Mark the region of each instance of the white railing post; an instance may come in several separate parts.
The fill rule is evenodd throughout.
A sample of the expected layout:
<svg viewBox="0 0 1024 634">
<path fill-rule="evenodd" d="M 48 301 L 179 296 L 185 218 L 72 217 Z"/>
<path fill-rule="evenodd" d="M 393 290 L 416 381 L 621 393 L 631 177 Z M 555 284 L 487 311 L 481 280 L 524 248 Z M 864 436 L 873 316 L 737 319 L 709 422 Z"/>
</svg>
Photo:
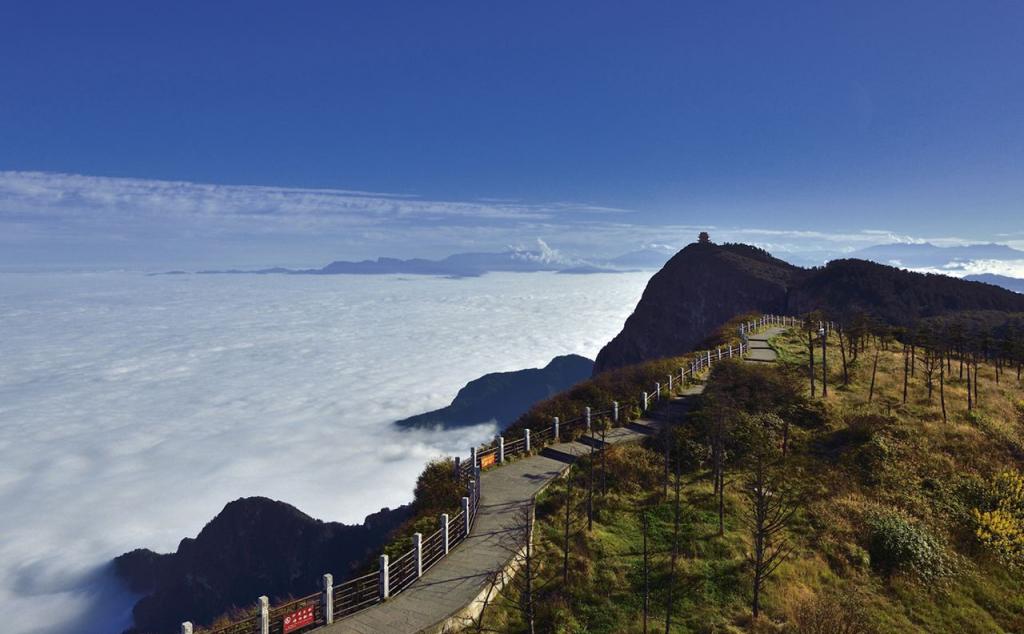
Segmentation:
<svg viewBox="0 0 1024 634">
<path fill-rule="evenodd" d="M 193 624 L 187 621 L 182 623 L 181 622 L 180 634 L 193 634 Z"/>
<path fill-rule="evenodd" d="M 389 563 L 389 556 L 383 553 L 379 558 L 379 595 L 382 601 L 389 598 L 390 594 Z"/>
<path fill-rule="evenodd" d="M 464 525 L 465 529 L 464 532 L 464 536 L 468 537 L 470 532 L 469 511 L 469 498 L 464 496 L 461 500 L 462 509 L 464 516 Z"/>
<path fill-rule="evenodd" d="M 657 382 L 655 384 L 656 387 L 655 392 L 655 400 L 660 400 L 661 388 L 661 384 Z"/>
<path fill-rule="evenodd" d="M 673 378 L 671 374 L 668 375 L 668 388 L 667 388 L 670 395 L 671 395 L 673 388 Z"/>
<path fill-rule="evenodd" d="M 554 438 L 555 442 L 560 442 L 559 417 L 553 417 L 554 429 Z"/>
<path fill-rule="evenodd" d="M 586 429 L 587 434 L 591 434 L 591 409 L 588 405 L 585 409 Z"/>
<path fill-rule="evenodd" d="M 648 407 L 648 395 L 647 391 L 642 393 L 643 411 L 647 411 Z"/>
<path fill-rule="evenodd" d="M 325 624 L 330 624 L 334 622 L 333 607 L 333 574 L 327 573 L 322 576 L 322 592 L 321 596 L 322 606 L 322 611 L 325 620 Z"/>
<path fill-rule="evenodd" d="M 269 634 L 269 598 L 266 596 L 262 596 L 258 598 L 259 620 L 259 634 Z"/>
<path fill-rule="evenodd" d="M 449 515 L 445 513 L 440 515 L 440 527 L 442 532 L 443 546 L 443 551 L 446 556 L 449 551 Z"/>
<path fill-rule="evenodd" d="M 613 418 L 614 422 L 619 423 L 619 404 L 617 401 L 613 401 Z"/>
<path fill-rule="evenodd" d="M 717 358 L 720 362 L 721 361 L 723 357 L 721 347 L 717 348 Z"/>
<path fill-rule="evenodd" d="M 503 436 L 499 436 L 498 441 L 499 439 L 499 447 L 498 445 L 499 454 L 498 459 L 499 463 L 504 463 L 505 459 L 505 444 Z"/>
<path fill-rule="evenodd" d="M 524 433 L 525 451 L 528 454 L 531 450 L 531 434 L 530 429 L 525 429 Z"/>
<path fill-rule="evenodd" d="M 423 563 L 422 534 L 418 532 L 413 535 L 414 556 L 416 561 L 416 574 L 417 578 L 422 576 L 423 572 Z"/>
<path fill-rule="evenodd" d="M 707 365 L 710 369 L 710 367 L 712 363 L 711 350 L 707 351 Z"/>
<path fill-rule="evenodd" d="M 477 451 L 477 447 L 473 446 L 471 449 L 471 461 L 474 468 L 478 467 L 479 465 Z"/>
</svg>

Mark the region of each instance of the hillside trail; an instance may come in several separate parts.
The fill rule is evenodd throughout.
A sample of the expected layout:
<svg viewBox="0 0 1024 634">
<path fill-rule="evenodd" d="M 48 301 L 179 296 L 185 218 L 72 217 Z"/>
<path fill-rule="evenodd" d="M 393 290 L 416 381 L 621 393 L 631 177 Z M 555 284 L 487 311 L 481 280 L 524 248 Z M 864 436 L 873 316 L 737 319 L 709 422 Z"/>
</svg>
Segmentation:
<svg viewBox="0 0 1024 634">
<path fill-rule="evenodd" d="M 578 457 L 591 452 L 602 440 L 585 437 L 574 441 L 549 445 L 539 453 L 481 473 L 482 495 L 478 514 L 467 538 L 405 590 L 383 602 L 317 630 L 326 634 L 399 634 L 456 632 L 471 624 L 470 606 L 477 605 L 493 586 L 493 579 L 513 560 L 513 553 L 521 547 L 522 533 L 516 526 L 539 492 L 552 481 L 564 473 Z M 604 441 L 611 445 L 640 441 L 657 433 L 663 426 L 684 421 L 697 396 L 703 391 L 703 384 L 695 384 L 665 403 L 648 411 L 643 418 L 625 426 L 608 430 Z M 783 329 L 771 329 L 762 334 L 750 337 L 750 362 L 773 362 L 776 354 L 768 345 L 768 339 L 780 333 Z"/>
</svg>

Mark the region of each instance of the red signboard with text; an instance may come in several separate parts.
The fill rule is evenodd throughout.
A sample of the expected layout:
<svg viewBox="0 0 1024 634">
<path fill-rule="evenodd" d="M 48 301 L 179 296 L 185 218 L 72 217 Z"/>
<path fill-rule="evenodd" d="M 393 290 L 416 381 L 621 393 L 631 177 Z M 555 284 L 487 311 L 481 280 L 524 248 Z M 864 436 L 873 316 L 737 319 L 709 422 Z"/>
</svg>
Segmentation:
<svg viewBox="0 0 1024 634">
<path fill-rule="evenodd" d="M 308 606 L 285 616 L 283 630 L 285 634 L 295 631 L 305 626 L 314 624 L 314 606 Z"/>
</svg>

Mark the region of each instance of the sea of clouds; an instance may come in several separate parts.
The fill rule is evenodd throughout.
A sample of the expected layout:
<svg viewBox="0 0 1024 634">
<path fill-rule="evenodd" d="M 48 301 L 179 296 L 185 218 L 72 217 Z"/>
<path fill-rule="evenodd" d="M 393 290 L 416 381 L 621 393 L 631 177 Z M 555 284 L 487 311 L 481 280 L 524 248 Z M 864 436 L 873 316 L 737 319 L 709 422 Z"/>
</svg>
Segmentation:
<svg viewBox="0 0 1024 634">
<path fill-rule="evenodd" d="M 111 578 L 108 561 L 135 546 L 172 551 L 182 537 L 195 535 L 229 500 L 257 494 L 283 500 L 318 518 L 358 524 L 368 512 L 410 501 L 413 483 L 425 460 L 459 452 L 495 433 L 492 424 L 451 432 L 399 432 L 391 421 L 446 405 L 464 383 L 488 372 L 543 366 L 556 354 L 577 353 L 591 358 L 619 329 L 639 298 L 649 274 L 575 276 L 552 274 L 494 274 L 472 279 L 330 276 L 146 276 L 132 273 L 0 274 L 0 549 L 0 606 L 6 634 L 117 632 L 129 623 L 132 598 Z"/>
</svg>

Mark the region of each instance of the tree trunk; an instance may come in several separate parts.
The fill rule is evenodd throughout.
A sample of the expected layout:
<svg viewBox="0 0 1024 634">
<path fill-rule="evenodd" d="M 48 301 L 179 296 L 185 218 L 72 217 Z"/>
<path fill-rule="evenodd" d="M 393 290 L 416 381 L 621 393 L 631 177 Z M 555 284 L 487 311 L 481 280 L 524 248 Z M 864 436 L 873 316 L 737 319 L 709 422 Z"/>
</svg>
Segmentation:
<svg viewBox="0 0 1024 634">
<path fill-rule="evenodd" d="M 591 431 L 590 461 L 588 472 L 587 514 L 588 524 L 588 531 L 592 531 L 593 527 L 594 509 L 593 501 L 594 485 L 594 465 L 595 461 L 594 456 L 595 445 L 596 443 L 593 432 Z"/>
<path fill-rule="evenodd" d="M 646 511 L 641 513 L 642 524 L 643 546 L 643 582 L 644 586 L 643 593 L 643 634 L 647 634 L 648 630 L 649 604 L 650 591 L 649 584 L 648 533 L 648 521 Z"/>
<path fill-rule="evenodd" d="M 948 423 L 946 405 L 944 395 L 944 389 L 946 364 L 940 363 L 940 379 L 939 383 L 940 399 L 943 421 L 944 424 Z"/>
<path fill-rule="evenodd" d="M 535 634 L 535 619 L 533 594 L 532 541 L 533 525 L 532 518 L 529 514 L 527 517 L 527 537 L 526 541 L 525 574 L 525 612 L 528 628 L 530 634 Z"/>
<path fill-rule="evenodd" d="M 811 397 L 814 397 L 816 393 L 814 364 L 814 345 L 812 332 L 808 329 L 808 340 L 809 362 L 810 389 L 811 393 Z"/>
<path fill-rule="evenodd" d="M 903 394 L 902 401 L 904 404 L 907 402 L 909 377 L 910 359 L 908 355 L 909 350 L 908 346 L 904 343 L 904 361 Z"/>
<path fill-rule="evenodd" d="M 675 467 L 675 494 L 674 525 L 669 576 L 666 603 L 666 611 L 665 634 L 670 634 L 671 623 L 674 599 L 674 592 L 678 552 L 678 540 L 680 525 L 680 466 L 678 456 L 677 457 Z"/>
<path fill-rule="evenodd" d="M 569 569 L 570 541 L 571 516 L 572 496 L 572 476 L 571 469 L 567 477 L 565 500 L 564 533 L 563 531 L 563 568 L 562 572 L 563 582 L 563 587 L 567 587 L 568 583 Z"/>
<path fill-rule="evenodd" d="M 821 336 L 822 342 L 822 396 L 824 397 L 828 397 L 827 386 L 827 333 Z"/>
<path fill-rule="evenodd" d="M 876 377 L 879 354 L 879 350 L 876 348 L 873 362 L 871 379 L 869 391 L 869 404 L 873 399 L 873 395 L 876 381 Z"/>
<path fill-rule="evenodd" d="M 840 328 L 839 333 L 839 339 L 841 354 L 841 358 L 843 370 L 843 382 L 844 386 L 848 386 L 849 380 L 847 361 L 846 351 L 844 342 L 843 329 Z"/>
<path fill-rule="evenodd" d="M 972 394 L 971 371 L 969 363 L 967 369 L 966 381 L 967 393 L 967 400 L 968 412 L 971 412 L 973 409 L 973 398 Z"/>
</svg>

